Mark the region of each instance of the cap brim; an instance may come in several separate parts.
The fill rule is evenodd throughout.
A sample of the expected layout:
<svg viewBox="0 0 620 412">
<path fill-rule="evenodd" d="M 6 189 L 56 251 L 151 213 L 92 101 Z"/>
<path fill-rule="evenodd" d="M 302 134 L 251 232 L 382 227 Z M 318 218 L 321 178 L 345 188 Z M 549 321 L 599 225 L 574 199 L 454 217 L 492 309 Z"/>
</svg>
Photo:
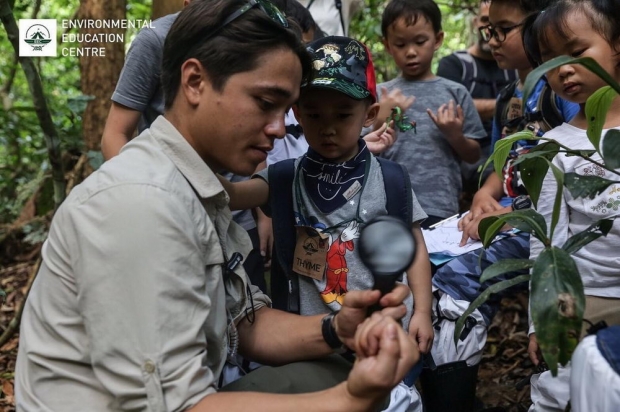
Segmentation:
<svg viewBox="0 0 620 412">
<path fill-rule="evenodd" d="M 302 89 L 315 88 L 322 88 L 336 90 L 356 100 L 361 100 L 372 96 L 369 91 L 358 85 L 336 79 L 324 78 L 315 78 L 308 84 L 302 86 Z"/>
</svg>

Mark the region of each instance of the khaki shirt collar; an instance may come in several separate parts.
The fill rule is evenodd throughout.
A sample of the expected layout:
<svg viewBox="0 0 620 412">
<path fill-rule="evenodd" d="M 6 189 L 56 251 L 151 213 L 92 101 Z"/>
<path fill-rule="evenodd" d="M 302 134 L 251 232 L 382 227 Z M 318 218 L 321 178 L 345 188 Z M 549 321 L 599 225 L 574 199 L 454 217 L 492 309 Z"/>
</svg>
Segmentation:
<svg viewBox="0 0 620 412">
<path fill-rule="evenodd" d="M 160 116 L 151 124 L 150 131 L 154 139 L 161 145 L 162 149 L 184 176 L 200 197 L 205 198 L 216 198 L 214 200 L 229 203 L 229 198 L 223 187 L 215 174 L 194 149 L 172 124 L 164 116 Z"/>
</svg>

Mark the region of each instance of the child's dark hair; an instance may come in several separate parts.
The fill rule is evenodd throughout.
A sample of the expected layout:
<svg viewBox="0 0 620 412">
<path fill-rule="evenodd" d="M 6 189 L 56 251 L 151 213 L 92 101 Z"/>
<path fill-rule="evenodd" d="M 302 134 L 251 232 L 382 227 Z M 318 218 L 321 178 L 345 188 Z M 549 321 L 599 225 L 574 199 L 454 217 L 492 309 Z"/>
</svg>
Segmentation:
<svg viewBox="0 0 620 412">
<path fill-rule="evenodd" d="M 303 33 L 309 32 L 310 30 L 319 31 L 321 30 L 318 27 L 309 10 L 296 0 L 287 0 L 285 3 L 285 8 L 283 9 L 287 16 L 295 21 L 300 27 Z"/>
<path fill-rule="evenodd" d="M 383 37 L 387 39 L 387 32 L 389 27 L 399 19 L 403 18 L 407 26 L 416 24 L 419 18 L 423 18 L 432 25 L 433 29 L 436 34 L 442 31 L 441 21 L 442 19 L 441 12 L 437 4 L 432 0 L 391 0 L 383 12 L 382 18 L 381 29 Z"/>
<path fill-rule="evenodd" d="M 217 91 L 221 91 L 230 77 L 235 74 L 254 70 L 258 65 L 259 58 L 266 53 L 283 48 L 289 49 L 298 56 L 302 67 L 302 81 L 306 80 L 311 72 L 312 65 L 310 56 L 300 38 L 299 28 L 291 21 L 290 27 L 286 28 L 271 18 L 266 12 L 255 6 L 248 10 L 241 16 L 222 27 L 225 20 L 249 2 L 246 0 L 211 0 L 207 1 L 193 1 L 183 9 L 173 24 L 166 38 L 164 45 L 161 80 L 166 109 L 170 108 L 179 90 L 181 78 L 181 65 L 190 58 L 198 59 L 209 76 L 213 88 Z"/>
<path fill-rule="evenodd" d="M 490 4 L 508 4 L 512 6 L 521 10 L 524 14 L 529 15 L 533 13 L 537 13 L 543 10 L 550 4 L 556 0 L 496 0 L 492 0 Z"/>
<path fill-rule="evenodd" d="M 542 63 L 540 49 L 549 48 L 550 38 L 566 40 L 570 37 L 568 22 L 573 12 L 581 12 L 587 17 L 595 31 L 617 50 L 620 39 L 620 0 L 557 0 L 535 19 L 532 25 L 532 38 L 530 42 L 536 41 L 537 45 L 532 45 L 531 55 L 533 60 Z"/>
</svg>

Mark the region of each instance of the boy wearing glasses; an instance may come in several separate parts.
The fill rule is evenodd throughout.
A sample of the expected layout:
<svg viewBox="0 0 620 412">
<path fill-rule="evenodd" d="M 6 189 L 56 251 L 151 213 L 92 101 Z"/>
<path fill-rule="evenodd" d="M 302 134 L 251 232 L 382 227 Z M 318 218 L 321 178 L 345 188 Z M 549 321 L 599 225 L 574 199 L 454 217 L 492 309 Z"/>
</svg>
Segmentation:
<svg viewBox="0 0 620 412">
<path fill-rule="evenodd" d="M 417 123 L 416 129 L 402 133 L 391 148 L 384 152 L 382 156 L 401 164 L 408 169 L 413 188 L 422 207 L 429 217 L 422 226 L 427 227 L 459 212 L 458 201 L 462 187 L 462 182 L 459 162 L 475 163 L 480 158 L 481 150 L 477 140 L 484 138 L 486 134 L 468 91 L 460 84 L 434 75 L 431 70 L 433 55 L 442 44 L 444 34 L 441 29 L 441 13 L 437 4 L 430 0 L 392 0 L 384 11 L 381 24 L 384 46 L 402 72 L 399 77 L 377 86 L 379 91 L 399 89 L 407 96 L 415 96 L 416 101 L 408 108 L 401 108 L 409 119 Z M 392 108 L 382 106 L 375 127 L 379 126 L 389 115 Z"/>
<path fill-rule="evenodd" d="M 249 282 L 239 260 L 252 248 L 245 232 L 232 222 L 227 195 L 214 173 L 224 168 L 240 175 L 252 173 L 284 130 L 284 114 L 298 96 L 300 85 L 310 72 L 311 62 L 299 37 L 279 11 L 265 0 L 217 0 L 192 2 L 179 15 L 165 40 L 162 71 L 166 113 L 70 193 L 55 215 L 42 254 L 44 259 L 25 305 L 16 370 L 17 410 L 81 411 L 136 410 L 246 411 L 250 404 L 253 411 L 367 411 L 381 403 L 419 357 L 416 343 L 394 321 L 406 313 L 402 302 L 409 291 L 402 284 L 381 298 L 378 291 L 351 291 L 339 313 L 325 321 L 323 315 L 302 317 L 268 308 L 269 299 Z M 217 383 L 227 356 L 234 357 L 237 351 L 251 360 L 285 367 L 263 367 L 239 381 L 248 392 L 222 393 Z M 358 352 L 355 366 L 338 366 L 335 361 L 308 361 L 329 356 L 336 339 Z M 365 322 L 367 309 L 379 301 L 385 309 Z M 284 393 L 317 392 L 294 395 L 262 394 L 257 391 Z"/>
<path fill-rule="evenodd" d="M 498 294 L 494 294 L 469 317 L 464 330 L 455 347 L 453 336 L 455 322 L 478 296 L 493 284 L 527 272 L 522 271 L 509 273 L 494 278 L 481 285 L 479 279 L 483 271 L 493 263 L 506 259 L 521 259 L 529 257 L 529 234 L 521 232 L 491 244 L 488 249 L 479 249 L 457 257 L 438 269 L 433 278 L 434 308 L 433 317 L 437 336 L 431 353 L 438 367 L 428 378 L 431 382 L 435 375 L 449 369 L 455 380 L 463 382 L 463 391 L 453 392 L 451 396 L 435 400 L 441 404 L 440 410 L 451 410 L 458 405 L 468 404 L 473 406 L 478 365 L 486 342 L 487 330 L 498 308 L 501 297 L 515 291 L 508 289 Z M 544 6 L 545 1 L 527 0 L 492 0 L 489 12 L 490 24 L 480 29 L 482 36 L 488 40 L 491 51 L 500 68 L 518 70 L 518 80 L 501 91 L 497 100 L 492 139 L 493 146 L 500 139 L 526 128 L 533 131 L 539 136 L 549 127 L 558 126 L 556 122 L 567 121 L 576 114 L 578 107 L 561 99 L 553 94 L 544 94 L 547 80 L 541 79 L 526 103 L 522 102 L 522 87 L 526 77 L 532 70 L 532 66 L 526 54 L 521 31 L 527 30 L 526 19 L 538 13 Z M 523 139 L 514 145 L 504 167 L 504 179 L 492 172 L 475 195 L 470 212 L 459 221 L 458 226 L 463 233 L 462 246 L 470 239 L 479 239 L 478 226 L 483 218 L 530 207 L 531 203 L 520 178 L 519 170 L 511 165 L 519 155 L 527 152 L 537 142 Z M 559 109 L 558 121 L 540 114 L 544 99 L 552 99 L 551 103 Z"/>
</svg>

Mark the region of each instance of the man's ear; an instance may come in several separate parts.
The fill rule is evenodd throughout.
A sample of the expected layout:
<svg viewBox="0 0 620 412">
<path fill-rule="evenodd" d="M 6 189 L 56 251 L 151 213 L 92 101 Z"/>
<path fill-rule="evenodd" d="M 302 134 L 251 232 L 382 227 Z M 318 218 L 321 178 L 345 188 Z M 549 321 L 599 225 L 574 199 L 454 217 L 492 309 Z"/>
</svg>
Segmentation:
<svg viewBox="0 0 620 412">
<path fill-rule="evenodd" d="M 190 105 L 195 106 L 200 103 L 200 98 L 209 80 L 201 63 L 196 58 L 191 58 L 184 62 L 181 68 L 181 80 L 179 90 L 179 92 L 183 92 L 187 101 Z"/>
<path fill-rule="evenodd" d="M 366 118 L 364 122 L 364 127 L 368 127 L 372 126 L 377 118 L 380 108 L 380 107 L 379 103 L 374 103 L 368 107 L 366 115 Z"/>
<path fill-rule="evenodd" d="M 192 1 L 190 0 L 184 0 L 183 3 L 183 7 L 185 7 Z"/>
<path fill-rule="evenodd" d="M 440 48 L 443 43 L 444 37 L 444 32 L 442 31 L 440 31 L 436 34 L 435 39 L 435 43 L 434 50 L 436 51 Z"/>
</svg>

